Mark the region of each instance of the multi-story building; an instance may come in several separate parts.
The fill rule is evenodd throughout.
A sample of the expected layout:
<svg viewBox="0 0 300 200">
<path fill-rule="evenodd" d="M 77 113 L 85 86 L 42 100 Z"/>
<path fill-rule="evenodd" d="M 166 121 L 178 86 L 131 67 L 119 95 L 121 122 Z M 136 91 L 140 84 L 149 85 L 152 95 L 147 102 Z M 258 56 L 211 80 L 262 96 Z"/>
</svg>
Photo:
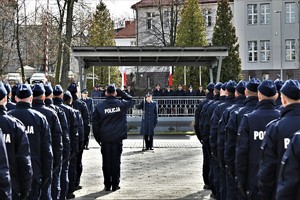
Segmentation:
<svg viewBox="0 0 300 200">
<path fill-rule="evenodd" d="M 299 5 L 297 1 L 293 0 L 289 1 L 283 0 L 278 1 L 244 0 L 235 0 L 234 2 L 230 2 L 230 6 L 233 13 L 233 21 L 240 46 L 239 52 L 242 63 L 242 69 L 245 79 L 252 77 L 256 77 L 262 79 L 275 79 L 280 78 L 282 72 L 283 80 L 291 78 L 296 79 L 300 79 L 299 60 Z M 170 35 L 171 37 L 170 28 L 172 22 L 178 24 L 180 20 L 179 11 L 184 0 L 142 0 L 131 7 L 136 11 L 137 29 L 137 46 L 150 45 L 171 45 Z M 216 22 L 217 4 L 217 0 L 199 0 L 199 4 L 206 21 L 206 32 L 208 44 L 212 42 L 213 28 Z M 173 15 L 178 15 L 177 21 L 173 19 L 177 19 Z"/>
</svg>

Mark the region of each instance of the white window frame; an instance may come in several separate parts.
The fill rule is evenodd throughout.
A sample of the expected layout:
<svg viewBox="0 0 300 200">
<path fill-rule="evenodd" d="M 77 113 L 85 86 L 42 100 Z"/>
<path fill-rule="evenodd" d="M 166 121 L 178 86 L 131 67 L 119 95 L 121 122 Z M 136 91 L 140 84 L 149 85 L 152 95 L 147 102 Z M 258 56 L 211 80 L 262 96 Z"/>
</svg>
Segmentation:
<svg viewBox="0 0 300 200">
<path fill-rule="evenodd" d="M 294 39 L 289 39 L 285 40 L 285 48 L 286 50 L 285 55 L 286 55 L 285 58 L 286 61 L 294 61 L 296 58 L 296 40 Z"/>
<path fill-rule="evenodd" d="M 288 24 L 295 23 L 296 21 L 296 3 L 294 2 L 286 2 L 285 5 L 285 22 Z"/>
<path fill-rule="evenodd" d="M 146 29 L 148 30 L 153 29 L 153 22 L 154 16 L 154 12 L 147 12 L 146 15 Z"/>
<path fill-rule="evenodd" d="M 248 62 L 257 62 L 258 51 L 257 50 L 257 41 L 248 41 Z"/>
<path fill-rule="evenodd" d="M 260 23 L 263 25 L 270 24 L 270 4 L 268 3 L 264 3 L 266 4 L 260 4 Z"/>
<path fill-rule="evenodd" d="M 212 22 L 213 24 L 212 19 L 212 10 L 210 9 L 208 9 L 204 11 L 205 20 L 206 26 L 207 27 L 212 27 L 213 26 Z"/>
<path fill-rule="evenodd" d="M 261 40 L 260 43 L 260 61 L 263 62 L 268 62 L 270 61 L 271 53 L 271 44 L 270 40 Z"/>
<path fill-rule="evenodd" d="M 250 25 L 256 25 L 257 23 L 258 17 L 257 8 L 257 4 L 248 4 L 247 7 L 247 24 Z"/>
</svg>

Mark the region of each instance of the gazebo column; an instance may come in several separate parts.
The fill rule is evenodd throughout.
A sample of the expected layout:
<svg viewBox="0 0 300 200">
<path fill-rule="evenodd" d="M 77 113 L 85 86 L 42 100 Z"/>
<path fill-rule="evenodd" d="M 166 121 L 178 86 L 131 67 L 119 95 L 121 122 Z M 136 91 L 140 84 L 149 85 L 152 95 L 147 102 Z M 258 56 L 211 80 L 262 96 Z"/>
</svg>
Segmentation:
<svg viewBox="0 0 300 200">
<path fill-rule="evenodd" d="M 220 81 L 220 77 L 222 62 L 223 58 L 224 57 L 220 56 L 218 62 L 218 67 L 217 72 L 216 83 Z"/>
<path fill-rule="evenodd" d="M 213 83 L 213 67 L 211 65 L 209 68 L 210 79 L 211 80 L 209 81 Z"/>
</svg>

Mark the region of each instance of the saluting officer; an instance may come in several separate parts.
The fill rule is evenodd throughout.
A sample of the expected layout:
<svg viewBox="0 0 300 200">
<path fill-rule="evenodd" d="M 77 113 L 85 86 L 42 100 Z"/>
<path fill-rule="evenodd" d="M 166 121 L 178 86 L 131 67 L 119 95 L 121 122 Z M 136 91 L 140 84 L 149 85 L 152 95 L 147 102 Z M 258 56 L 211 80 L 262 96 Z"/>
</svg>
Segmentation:
<svg viewBox="0 0 300 200">
<path fill-rule="evenodd" d="M 224 159 L 226 167 L 227 176 L 231 178 L 233 181 L 235 178 L 235 164 L 236 146 L 236 142 L 237 134 L 241 119 L 242 119 L 243 115 L 249 112 L 252 112 L 256 107 L 258 102 L 257 89 L 261 82 L 257 78 L 253 78 L 247 83 L 245 91 L 246 98 L 244 102 L 244 106 L 239 108 L 236 110 L 230 113 L 230 116 L 227 125 L 225 126 L 226 132 L 226 137 L 224 155 Z"/>
<path fill-rule="evenodd" d="M 119 185 L 120 179 L 120 168 L 122 148 L 122 141 L 127 138 L 127 122 L 126 118 L 127 112 L 134 104 L 134 101 L 131 96 L 124 92 L 119 89 L 116 89 L 115 85 L 109 85 L 105 93 L 107 98 L 102 102 L 97 105 L 94 111 L 93 116 L 93 132 L 96 140 L 101 146 L 101 150 L 103 161 L 103 166 L 104 182 L 105 190 L 108 191 L 111 189 L 114 191 L 120 189 Z M 117 95 L 121 96 L 122 100 L 115 99 Z"/>
<path fill-rule="evenodd" d="M 66 150 L 64 153 L 65 158 L 63 167 L 65 167 L 65 171 L 64 175 L 66 175 L 65 179 L 60 179 L 64 182 L 61 183 L 61 194 L 60 199 L 65 199 L 66 197 L 71 198 L 75 198 L 75 196 L 72 191 L 69 195 L 68 193 L 69 189 L 69 184 L 70 180 L 68 178 L 68 174 L 74 174 L 74 170 L 76 170 L 76 163 L 74 169 L 74 165 L 73 163 L 70 167 L 69 164 L 69 160 L 71 160 L 76 155 L 72 154 L 71 156 L 71 152 L 78 148 L 77 139 L 78 141 L 78 123 L 74 109 L 73 109 L 69 106 L 63 104 L 63 90 L 61 86 L 60 85 L 56 85 L 53 89 L 53 101 L 54 105 L 55 105 L 63 110 L 65 114 L 67 120 L 69 133 L 70 146 L 69 147 L 69 153 L 66 148 Z M 76 190 L 74 189 L 76 188 L 72 188 L 71 190 Z M 75 182 L 74 180 L 71 181 Z M 75 184 L 71 184 L 74 185 L 75 186 Z"/>
<path fill-rule="evenodd" d="M 258 90 L 258 96 L 259 102 L 257 105 L 256 109 L 252 112 L 244 115 L 239 126 L 236 147 L 235 173 L 237 185 L 241 194 L 244 199 L 250 199 L 255 200 L 259 199 L 258 196 L 258 181 L 257 177 L 259 165 L 259 161 L 258 157 L 260 150 L 261 143 L 264 137 L 266 130 L 266 125 L 271 121 L 279 117 L 281 113 L 276 109 L 275 102 L 277 95 L 277 90 L 274 82 L 270 80 L 265 80 L 259 85 Z"/>
<path fill-rule="evenodd" d="M 287 80 L 281 89 L 281 96 L 283 109 L 281 111 L 281 115 L 279 119 L 275 120 L 269 124 L 266 130 L 266 134 L 262 143 L 261 148 L 261 157 L 258 176 L 259 182 L 259 198 L 266 199 L 275 199 L 276 187 L 277 182 L 275 177 L 278 177 L 281 160 L 284 153 L 287 148 L 291 138 L 294 134 L 294 133 L 300 129 L 300 83 L 296 80 Z"/>
<path fill-rule="evenodd" d="M 299 199 L 300 199 L 300 160 L 300 131 L 299 131 L 295 133 L 295 134 L 291 140 L 291 141 L 287 149 L 282 158 L 280 171 L 278 177 L 278 182 L 277 186 L 276 199 L 292 200 Z"/>
<path fill-rule="evenodd" d="M 5 145 L 4 140 L 5 140 L 2 131 L 0 127 L 0 129 L 0 169 L 0 199 L 3 200 L 11 200 L 12 198 L 12 193 L 11 180 L 9 171 L 9 167 L 7 154 Z"/>
<path fill-rule="evenodd" d="M 44 100 L 45 98 L 45 89 L 43 84 L 39 83 L 34 85 L 32 91 L 33 89 L 33 98 L 32 107 L 33 109 L 38 111 L 44 115 L 47 119 L 51 132 L 52 145 L 53 159 L 53 173 L 51 189 L 51 195 L 50 193 L 49 195 L 50 191 L 43 191 L 41 198 L 46 200 L 47 199 L 55 199 L 55 200 L 59 199 L 60 193 L 60 179 L 62 160 L 62 153 L 63 149 L 62 142 L 62 131 L 60 123 L 55 111 L 45 106 Z M 47 184 L 51 184 L 51 179 L 48 180 Z"/>
<path fill-rule="evenodd" d="M 51 180 L 52 175 L 53 157 L 52 149 L 51 144 L 51 134 L 49 126 L 46 117 L 41 114 L 40 112 L 36 111 L 31 108 L 32 96 L 32 91 L 29 85 L 25 84 L 21 84 L 18 88 L 16 94 L 16 108 L 8 113 L 22 121 L 25 126 L 25 131 L 28 137 L 30 145 L 30 150 L 32 167 L 33 171 L 33 177 L 31 189 L 28 199 L 32 199 L 39 200 L 43 189 L 45 191 L 50 191 L 50 186 L 46 185 L 49 179 Z"/>
<path fill-rule="evenodd" d="M 4 83 L 4 86 L 7 92 L 7 102 L 6 107 L 8 111 L 14 109 L 16 106 L 16 104 L 11 101 L 12 93 L 12 89 L 8 82 Z"/>
</svg>

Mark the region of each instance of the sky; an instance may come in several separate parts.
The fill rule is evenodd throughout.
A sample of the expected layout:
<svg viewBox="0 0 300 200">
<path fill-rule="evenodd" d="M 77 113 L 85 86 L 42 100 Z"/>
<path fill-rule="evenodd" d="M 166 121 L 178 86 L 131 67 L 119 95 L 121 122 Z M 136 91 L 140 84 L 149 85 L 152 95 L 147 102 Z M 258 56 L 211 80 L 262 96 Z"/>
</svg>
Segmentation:
<svg viewBox="0 0 300 200">
<path fill-rule="evenodd" d="M 134 17 L 133 9 L 131 9 L 131 6 L 136 3 L 140 1 L 141 0 L 103 0 L 109 10 L 112 17 L 112 19 L 123 18 L 129 19 L 133 19 Z M 37 2 L 37 5 L 42 5 L 46 7 L 46 0 L 26 0 L 26 4 L 27 8 L 35 10 L 34 9 Z M 83 2 L 91 6 L 91 9 L 95 9 L 97 4 L 101 1 L 99 0 L 78 0 L 78 2 Z M 50 9 L 52 8 L 56 9 L 56 0 L 49 0 L 50 2 Z"/>
</svg>

